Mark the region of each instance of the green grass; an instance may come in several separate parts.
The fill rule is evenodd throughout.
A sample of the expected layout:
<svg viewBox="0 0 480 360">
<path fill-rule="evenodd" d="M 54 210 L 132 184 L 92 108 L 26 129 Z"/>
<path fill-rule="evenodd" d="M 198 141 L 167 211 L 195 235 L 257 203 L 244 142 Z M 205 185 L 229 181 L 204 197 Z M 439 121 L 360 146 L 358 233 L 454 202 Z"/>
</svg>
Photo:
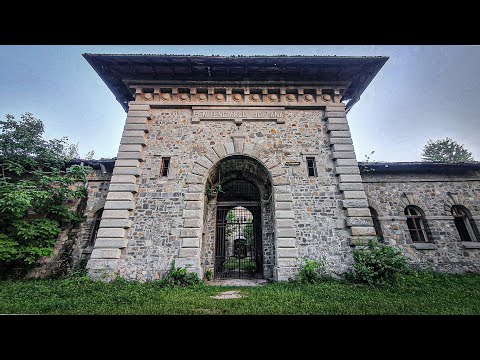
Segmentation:
<svg viewBox="0 0 480 360">
<path fill-rule="evenodd" d="M 288 283 L 274 283 L 261 287 L 224 287 L 203 285 L 186 288 L 158 288 L 149 283 L 130 283 L 124 280 L 108 283 L 96 282 L 83 278 L 58 280 L 0 281 L 0 313 L 15 314 L 209 314 L 299 314 L 303 315 L 310 314 L 480 314 L 480 275 L 445 275 L 428 273 L 407 276 L 396 286 L 376 288 L 337 281 L 327 281 L 317 285 L 301 286 Z M 209 297 L 228 290 L 238 290 L 245 297 L 238 299 L 215 300 Z"/>
</svg>

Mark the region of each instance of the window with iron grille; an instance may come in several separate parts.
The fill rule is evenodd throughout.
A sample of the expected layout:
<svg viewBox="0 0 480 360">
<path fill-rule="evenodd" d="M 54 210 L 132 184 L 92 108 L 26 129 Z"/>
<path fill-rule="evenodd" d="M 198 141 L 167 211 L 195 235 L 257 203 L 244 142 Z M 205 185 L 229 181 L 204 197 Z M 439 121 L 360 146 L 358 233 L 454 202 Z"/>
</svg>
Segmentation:
<svg viewBox="0 0 480 360">
<path fill-rule="evenodd" d="M 409 232 L 413 242 L 430 242 L 428 234 L 426 221 L 422 212 L 420 208 L 410 205 L 405 208 L 405 214 L 407 218 L 407 224 Z"/>
<path fill-rule="evenodd" d="M 169 157 L 162 157 L 162 163 L 161 172 L 161 176 L 164 177 L 168 176 L 170 163 L 171 158 Z"/>
<path fill-rule="evenodd" d="M 308 176 L 312 177 L 316 177 L 317 175 L 317 171 L 315 159 L 314 157 L 307 157 L 306 160 L 307 162 Z"/>
<path fill-rule="evenodd" d="M 379 241 L 383 242 L 384 241 L 383 236 L 383 234 L 380 222 L 378 218 L 378 214 L 376 210 L 374 209 L 375 208 L 369 207 L 376 235 L 379 239 Z"/>
<path fill-rule="evenodd" d="M 103 212 L 103 209 L 101 209 L 96 212 L 92 225 L 88 246 L 93 246 L 95 243 L 99 227 Z"/>
<path fill-rule="evenodd" d="M 477 227 L 468 210 L 464 206 L 458 205 L 453 205 L 451 209 L 452 215 L 454 217 L 454 221 L 458 232 L 462 241 L 477 241 L 478 231 Z"/>
</svg>

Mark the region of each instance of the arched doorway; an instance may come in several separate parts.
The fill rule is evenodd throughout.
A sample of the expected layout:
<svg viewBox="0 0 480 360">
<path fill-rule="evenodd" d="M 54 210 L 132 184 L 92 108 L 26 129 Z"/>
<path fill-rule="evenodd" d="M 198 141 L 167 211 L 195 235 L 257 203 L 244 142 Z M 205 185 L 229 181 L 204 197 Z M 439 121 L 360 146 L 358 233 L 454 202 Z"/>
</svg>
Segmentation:
<svg viewBox="0 0 480 360">
<path fill-rule="evenodd" d="M 222 160 L 211 169 L 207 182 L 206 189 L 207 197 L 206 202 L 204 238 L 202 242 L 202 264 L 205 271 L 211 271 L 216 279 L 231 278 L 273 278 L 274 251 L 273 236 L 272 185 L 269 174 L 263 165 L 253 158 L 242 156 L 233 156 Z"/>
</svg>

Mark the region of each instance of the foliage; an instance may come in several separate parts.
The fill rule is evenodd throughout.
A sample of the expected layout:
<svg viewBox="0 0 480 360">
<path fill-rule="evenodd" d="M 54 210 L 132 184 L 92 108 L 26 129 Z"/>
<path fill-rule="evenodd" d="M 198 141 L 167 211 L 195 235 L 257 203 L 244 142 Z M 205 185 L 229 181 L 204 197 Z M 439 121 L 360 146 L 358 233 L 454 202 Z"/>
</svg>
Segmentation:
<svg viewBox="0 0 480 360">
<path fill-rule="evenodd" d="M 64 152 L 64 155 L 67 161 L 70 161 L 74 159 L 77 159 L 92 160 L 94 156 L 94 150 L 89 151 L 86 155 L 82 158 L 79 153 L 79 143 L 75 143 L 77 144 L 69 144 L 66 148 Z"/>
<path fill-rule="evenodd" d="M 363 172 L 371 172 L 375 171 L 375 169 L 368 166 L 370 165 L 368 164 L 375 163 L 375 160 L 371 160 L 371 158 L 375 152 L 376 151 L 372 151 L 368 154 L 365 154 L 365 159 L 363 162 L 364 166 L 363 167 Z"/>
<path fill-rule="evenodd" d="M 9 114 L 6 121 L 0 121 L 0 250 L 0 262 L 6 264 L 16 263 L 32 264 L 41 257 L 51 255 L 57 237 L 63 227 L 83 220 L 81 215 L 70 209 L 66 204 L 86 196 L 85 181 L 90 168 L 74 165 L 65 170 L 65 156 L 66 138 L 50 140 L 42 139 L 44 128 L 41 121 L 26 112 L 18 122 Z"/>
<path fill-rule="evenodd" d="M 171 269 L 169 271 L 161 280 L 155 281 L 155 285 L 161 287 L 176 287 L 178 286 L 182 287 L 203 284 L 203 281 L 199 277 L 197 273 L 189 272 L 184 268 L 175 268 L 175 261 L 172 261 Z"/>
<path fill-rule="evenodd" d="M 207 270 L 204 275 L 204 277 L 207 281 L 211 281 L 213 278 L 213 272 L 211 270 Z"/>
<path fill-rule="evenodd" d="M 391 284 L 396 281 L 397 275 L 409 272 L 408 262 L 406 258 L 402 255 L 401 251 L 388 245 L 376 241 L 370 240 L 366 248 L 358 248 L 353 251 L 354 264 L 353 267 L 353 273 L 347 274 L 347 278 L 355 282 L 373 285 Z"/>
<path fill-rule="evenodd" d="M 323 260 L 315 259 L 303 258 L 303 264 L 301 265 L 299 270 L 295 277 L 294 282 L 298 284 L 314 284 L 322 281 L 326 277 Z"/>
<path fill-rule="evenodd" d="M 447 138 L 435 141 L 429 140 L 423 149 L 422 158 L 424 161 L 431 162 L 456 163 L 473 162 L 474 160 L 472 156 L 472 153 L 465 149 L 464 147 L 453 140 L 447 137 Z"/>
<path fill-rule="evenodd" d="M 210 197 L 215 195 L 219 193 L 224 193 L 223 189 L 222 188 L 221 184 L 218 184 L 212 187 L 208 186 L 206 190 L 207 196 Z"/>
<path fill-rule="evenodd" d="M 232 257 L 223 263 L 223 266 L 224 270 L 231 270 L 240 269 L 248 271 L 255 271 L 256 269 L 256 265 L 255 261 L 249 258 L 244 258 L 239 261 L 237 257 Z"/>
<path fill-rule="evenodd" d="M 253 226 L 252 219 L 248 219 L 247 222 L 244 227 L 244 232 L 245 242 L 247 246 L 249 246 L 253 244 Z"/>
</svg>

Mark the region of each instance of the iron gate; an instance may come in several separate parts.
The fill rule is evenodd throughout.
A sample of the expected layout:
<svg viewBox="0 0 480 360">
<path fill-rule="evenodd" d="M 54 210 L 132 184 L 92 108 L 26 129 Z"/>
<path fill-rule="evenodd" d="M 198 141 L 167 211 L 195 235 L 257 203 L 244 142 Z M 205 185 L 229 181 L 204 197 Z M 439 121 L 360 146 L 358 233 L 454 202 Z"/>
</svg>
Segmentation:
<svg viewBox="0 0 480 360">
<path fill-rule="evenodd" d="M 261 277 L 263 272 L 262 265 L 262 258 L 260 216 L 260 206 L 248 206 L 244 207 L 240 205 L 234 206 L 217 206 L 216 238 L 215 255 L 215 267 L 214 278 L 256 278 Z"/>
</svg>

